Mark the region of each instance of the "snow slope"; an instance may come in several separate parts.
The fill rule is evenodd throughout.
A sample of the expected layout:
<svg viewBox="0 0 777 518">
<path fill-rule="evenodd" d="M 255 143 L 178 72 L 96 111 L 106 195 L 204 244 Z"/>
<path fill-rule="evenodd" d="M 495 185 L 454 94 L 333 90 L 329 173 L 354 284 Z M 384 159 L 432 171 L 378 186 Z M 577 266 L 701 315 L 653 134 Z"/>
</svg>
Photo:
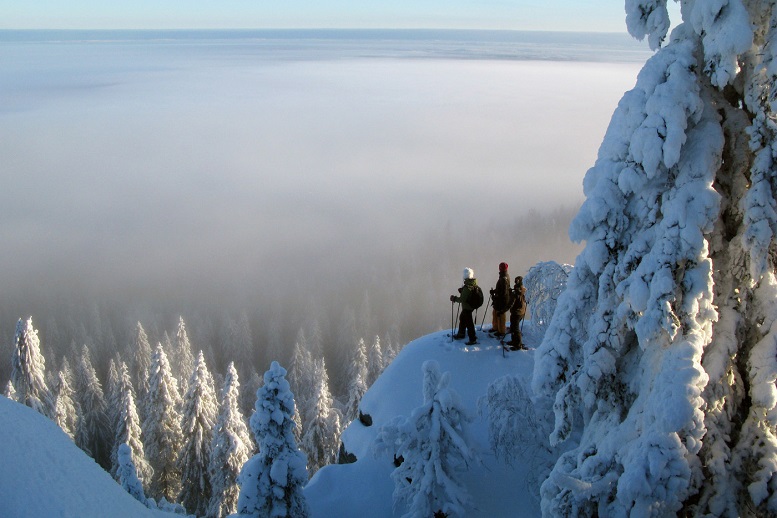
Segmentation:
<svg viewBox="0 0 777 518">
<path fill-rule="evenodd" d="M 172 515 L 148 509 L 133 498 L 98 465 L 78 448 L 56 424 L 35 411 L 4 397 L 0 397 L 0 457 L 2 464 L 0 471 L 0 516 L 7 518 L 35 518 L 55 516 L 65 518 L 100 518 L 159 517 Z"/>
<path fill-rule="evenodd" d="M 422 363 L 432 358 L 439 363 L 441 372 L 451 372 L 451 387 L 456 390 L 474 418 L 469 429 L 483 462 L 481 466 L 472 469 L 463 478 L 476 504 L 467 517 L 515 517 L 540 515 L 538 489 L 531 489 L 532 468 L 537 467 L 541 446 L 527 448 L 522 459 L 511 469 L 491 453 L 488 441 L 488 423 L 478 412 L 478 399 L 486 394 L 488 385 L 495 379 L 505 375 L 517 375 L 529 384 L 533 367 L 533 351 L 508 352 L 504 358 L 498 340 L 486 337 L 486 332 L 478 332 L 480 345 L 465 348 L 462 341 L 453 342 L 444 330 L 418 339 L 409 343 L 366 393 L 360 406 L 361 411 L 372 416 L 373 424 L 369 428 L 356 420 L 344 432 L 343 441 L 348 451 L 355 454 L 358 460 L 352 464 L 326 466 L 316 473 L 305 489 L 305 493 L 315 517 L 376 518 L 400 516 L 407 511 L 402 508 L 392 509 L 393 483 L 389 475 L 394 468 L 392 457 L 374 457 L 372 446 L 379 428 L 398 415 L 409 416 L 413 409 L 422 404 Z M 525 341 L 531 345 L 536 342 L 528 324 L 525 329 Z"/>
</svg>

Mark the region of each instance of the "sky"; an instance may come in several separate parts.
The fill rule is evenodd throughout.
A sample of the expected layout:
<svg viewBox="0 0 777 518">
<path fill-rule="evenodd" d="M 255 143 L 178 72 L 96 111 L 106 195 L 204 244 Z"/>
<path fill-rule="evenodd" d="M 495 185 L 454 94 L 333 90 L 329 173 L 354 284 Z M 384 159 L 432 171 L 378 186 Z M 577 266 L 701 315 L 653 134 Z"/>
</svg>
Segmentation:
<svg viewBox="0 0 777 518">
<path fill-rule="evenodd" d="M 22 3 L 18 0 L 0 0 L 0 29 L 171 29 L 194 28 L 452 28 L 603 32 L 625 32 L 624 0 L 483 0 L 475 2 L 468 0 L 300 0 L 279 1 L 229 0 L 219 2 L 200 0 L 137 0 L 130 2 L 106 2 L 102 0 L 43 0 Z"/>
</svg>

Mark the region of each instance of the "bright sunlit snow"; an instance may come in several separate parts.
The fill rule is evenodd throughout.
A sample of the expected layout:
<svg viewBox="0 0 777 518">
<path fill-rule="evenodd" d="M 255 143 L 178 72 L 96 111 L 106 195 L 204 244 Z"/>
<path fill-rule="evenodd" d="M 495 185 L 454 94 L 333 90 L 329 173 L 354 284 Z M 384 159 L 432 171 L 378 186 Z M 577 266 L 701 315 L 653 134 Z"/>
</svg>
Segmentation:
<svg viewBox="0 0 777 518">
<path fill-rule="evenodd" d="M 422 383 L 422 363 L 432 358 L 439 363 L 441 372 L 450 372 L 450 387 L 456 391 L 474 419 L 469 428 L 484 465 L 472 469 L 463 475 L 470 494 L 474 496 L 474 507 L 466 515 L 474 517 L 517 516 L 539 516 L 538 487 L 531 488 L 531 477 L 537 475 L 535 469 L 542 465 L 543 444 L 527 444 L 522 459 L 512 468 L 495 458 L 489 445 L 487 420 L 478 413 L 478 399 L 486 395 L 488 385 L 501 376 L 514 375 L 529 383 L 533 366 L 533 351 L 507 352 L 504 357 L 498 339 L 485 338 L 485 333 L 478 332 L 480 344 L 466 348 L 460 340 L 452 343 L 447 331 L 442 331 L 409 343 L 365 395 L 360 406 L 362 412 L 372 417 L 374 423 L 369 428 L 358 422 L 352 423 L 342 436 L 345 448 L 359 459 L 353 464 L 323 467 L 307 486 L 306 494 L 314 511 L 322 516 L 361 517 L 365 516 L 384 517 L 392 516 L 392 494 L 394 487 L 390 475 L 394 467 L 391 456 L 374 457 L 373 444 L 379 428 L 398 415 L 407 416 L 423 402 Z M 532 346 L 536 344 L 535 336 L 530 326 L 525 326 L 525 341 Z M 398 508 L 396 517 L 405 512 Z"/>
<path fill-rule="evenodd" d="M 0 397 L 0 458 L 2 462 L 0 469 L 0 516 L 8 518 L 62 517 L 67 518 L 109 517 L 114 518 L 155 517 L 172 516 L 167 513 L 150 510 L 133 498 L 105 471 L 73 443 L 71 439 L 53 422 L 30 408 Z"/>
</svg>

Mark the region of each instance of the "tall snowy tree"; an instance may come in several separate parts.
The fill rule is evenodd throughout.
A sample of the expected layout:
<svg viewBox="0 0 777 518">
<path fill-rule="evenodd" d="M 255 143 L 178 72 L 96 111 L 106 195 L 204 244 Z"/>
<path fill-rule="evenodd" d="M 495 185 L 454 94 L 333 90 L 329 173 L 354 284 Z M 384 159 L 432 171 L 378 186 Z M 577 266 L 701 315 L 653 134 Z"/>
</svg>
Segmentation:
<svg viewBox="0 0 777 518">
<path fill-rule="evenodd" d="M 131 496 L 145 505 L 147 501 L 142 483 L 138 475 L 134 461 L 131 448 L 125 443 L 121 443 L 117 450 L 117 458 L 118 465 L 116 478 L 124 490 L 128 492 Z"/>
<path fill-rule="evenodd" d="M 311 400 L 314 381 L 314 361 L 311 353 L 308 348 L 308 343 L 305 337 L 304 331 L 300 329 L 295 345 L 291 361 L 291 367 L 288 381 L 295 398 L 297 410 L 294 414 L 293 418 L 296 424 L 294 428 L 295 438 L 301 444 L 304 431 L 304 425 L 307 418 L 309 404 Z"/>
<path fill-rule="evenodd" d="M 15 389 L 11 380 L 8 380 L 5 387 L 4 392 L 4 396 L 9 399 L 13 401 L 17 401 L 17 395 Z"/>
<path fill-rule="evenodd" d="M 188 390 L 188 381 L 189 377 L 195 368 L 195 360 L 192 351 L 192 347 L 188 335 L 183 317 L 179 317 L 178 325 L 174 342 L 173 353 L 170 357 L 174 375 L 181 385 L 180 389 L 183 394 Z"/>
<path fill-rule="evenodd" d="M 308 347 L 308 342 L 302 329 L 300 329 L 294 347 L 289 375 L 289 382 L 297 401 L 309 399 L 312 389 L 314 363 L 312 355 Z"/>
<path fill-rule="evenodd" d="M 539 262 L 530 268 L 523 280 L 523 284 L 526 289 L 526 296 L 529 314 L 533 328 L 539 331 L 541 335 L 545 333 L 557 306 L 559 297 L 566 288 L 569 275 L 573 267 L 565 264 L 559 264 L 553 261 Z"/>
<path fill-rule="evenodd" d="M 661 515 L 732 516 L 777 514 L 777 302 L 775 268 L 777 225 L 777 103 L 777 47 L 777 3 L 772 0 L 682 1 L 682 22 L 663 48 L 670 21 L 665 0 L 630 0 L 626 2 L 628 30 L 638 38 L 647 37 L 656 52 L 640 72 L 635 88 L 625 94 L 614 114 L 595 163 L 584 180 L 586 200 L 569 233 L 574 240 L 586 241 L 537 355 L 533 380 L 534 392 L 553 398 L 556 420 L 550 439 L 554 445 L 575 437 L 571 450 L 560 457 L 541 490 L 545 515 Z"/>
<path fill-rule="evenodd" d="M 101 383 L 92 364 L 89 348 L 84 344 L 81 354 L 76 375 L 76 384 L 79 404 L 82 412 L 79 420 L 75 438 L 76 444 L 106 470 L 110 470 L 110 456 L 109 445 L 111 434 L 107 409 L 107 405 Z"/>
<path fill-rule="evenodd" d="M 181 472 L 177 464 L 178 454 L 183 445 L 183 435 L 181 425 L 181 416 L 178 410 L 180 406 L 180 398 L 176 381 L 172 374 L 169 362 L 163 347 L 159 344 L 154 353 L 149 373 L 149 390 L 146 404 L 147 416 L 144 426 L 145 451 L 153 469 L 153 475 L 148 492 L 157 500 L 163 497 L 169 502 L 174 502 L 180 493 L 181 483 Z"/>
<path fill-rule="evenodd" d="M 209 469 L 213 431 L 218 410 L 213 380 L 205 362 L 204 353 L 200 351 L 188 384 L 188 389 L 183 401 L 182 427 L 184 442 L 177 461 L 182 477 L 182 486 L 179 500 L 190 513 L 200 516 L 205 514 L 211 497 L 211 485 Z"/>
<path fill-rule="evenodd" d="M 75 399 L 74 384 L 73 374 L 67 359 L 64 357 L 62 367 L 58 373 L 55 384 L 53 388 L 54 409 L 52 420 L 66 433 L 75 440 L 75 436 L 81 411 Z"/>
<path fill-rule="evenodd" d="M 307 453 L 308 461 L 308 472 L 311 477 L 322 467 L 336 461 L 339 447 L 342 417 L 337 409 L 333 407 L 333 399 L 329 389 L 328 376 L 324 359 L 315 361 L 314 372 L 314 386 L 310 410 L 302 442 L 302 448 Z"/>
<path fill-rule="evenodd" d="M 242 467 L 254 452 L 254 444 L 239 405 L 240 386 L 237 372 L 232 362 L 230 362 L 221 393 L 220 412 L 213 433 L 209 466 L 212 495 L 208 506 L 207 517 L 223 518 L 236 512 L 239 493 L 237 478 Z"/>
<path fill-rule="evenodd" d="M 148 391 L 149 375 L 149 371 L 151 363 L 152 351 L 147 334 L 139 320 L 136 325 L 133 339 L 131 347 L 132 373 L 137 399 L 139 401 L 145 401 Z M 140 405 L 141 419 L 145 419 L 143 405 Z"/>
<path fill-rule="evenodd" d="M 253 411 L 257 391 L 261 386 L 263 382 L 262 376 L 252 368 L 249 376 L 244 384 L 241 384 L 239 403 L 240 408 L 243 415 L 250 415 Z"/>
<path fill-rule="evenodd" d="M 119 374 L 119 363 L 112 357 L 109 362 L 108 378 L 106 386 L 106 411 L 110 432 L 110 438 L 114 437 L 116 432 L 120 413 L 121 389 L 121 382 Z M 110 441 L 110 458 L 111 474 L 115 476 L 116 460 L 116 451 L 119 445 L 114 441 Z"/>
<path fill-rule="evenodd" d="M 40 342 L 37 331 L 33 326 L 31 317 L 26 320 L 18 319 L 14 340 L 14 347 L 12 361 L 11 381 L 14 387 L 17 401 L 34 409 L 44 415 L 49 416 L 53 415 L 53 402 L 51 394 L 45 380 L 45 360 L 40 351 Z"/>
<path fill-rule="evenodd" d="M 295 411 L 294 398 L 286 377 L 286 370 L 273 361 L 270 368 L 264 375 L 264 384 L 257 393 L 255 412 L 249 422 L 260 452 L 246 462 L 239 477 L 240 491 L 238 502 L 238 516 L 258 517 L 262 516 L 304 518 L 311 514 L 304 496 L 303 489 L 308 480 L 305 455 L 298 448 L 294 436 L 295 425 L 293 418 Z"/>
<path fill-rule="evenodd" d="M 401 350 L 399 344 L 390 340 L 384 340 L 383 345 L 383 355 L 382 362 L 384 370 L 394 360 Z"/>
<path fill-rule="evenodd" d="M 376 335 L 371 343 L 368 347 L 367 353 L 368 365 L 368 377 L 367 381 L 369 386 L 371 386 L 383 371 L 384 367 L 384 358 L 381 345 L 380 337 Z"/>
<path fill-rule="evenodd" d="M 368 372 L 366 345 L 362 338 L 355 349 L 350 363 L 348 389 L 348 399 L 345 408 L 345 423 L 346 425 L 359 417 L 359 405 L 363 396 L 369 388 L 367 384 Z"/>
<path fill-rule="evenodd" d="M 461 473 L 465 471 L 475 462 L 479 462 L 479 458 L 472 448 L 465 426 L 471 419 L 461 404 L 457 393 L 449 387 L 450 373 L 441 374 L 437 361 L 429 360 L 423 363 L 423 404 L 414 410 L 410 417 L 399 416 L 381 428 L 375 442 L 375 455 L 386 453 L 403 458 L 403 462 L 390 474 L 395 484 L 394 503 L 403 503 L 408 507 L 404 518 L 441 516 L 466 516 L 466 511 L 472 504 L 470 496 L 461 480 Z"/>
<path fill-rule="evenodd" d="M 111 474 L 119 481 L 121 464 L 118 453 L 119 447 L 123 444 L 129 447 L 135 474 L 142 483 L 149 485 L 153 472 L 150 465 L 146 459 L 145 450 L 142 440 L 142 435 L 140 422 L 135 401 L 134 390 L 127 365 L 122 361 L 119 368 L 118 392 L 119 396 L 117 403 L 117 416 L 114 431 L 114 443 L 111 456 L 112 466 Z"/>
</svg>

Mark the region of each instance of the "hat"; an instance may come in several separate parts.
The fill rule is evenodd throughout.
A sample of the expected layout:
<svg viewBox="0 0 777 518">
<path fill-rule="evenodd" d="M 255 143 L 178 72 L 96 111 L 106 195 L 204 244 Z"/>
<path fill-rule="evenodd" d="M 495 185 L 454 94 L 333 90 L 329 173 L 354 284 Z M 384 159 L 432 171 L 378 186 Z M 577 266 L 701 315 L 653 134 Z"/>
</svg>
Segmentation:
<svg viewBox="0 0 777 518">
<path fill-rule="evenodd" d="M 501 262 L 499 265 L 499 270 L 500 272 L 505 271 L 507 271 L 508 267 L 508 264 L 504 262 Z"/>
<path fill-rule="evenodd" d="M 523 277 L 521 276 L 516 276 L 515 279 L 515 284 L 522 283 L 523 279 Z"/>
<path fill-rule="evenodd" d="M 463 272 L 463 279 L 466 280 L 470 279 L 474 279 L 474 271 L 470 268 L 465 268 Z"/>
</svg>

